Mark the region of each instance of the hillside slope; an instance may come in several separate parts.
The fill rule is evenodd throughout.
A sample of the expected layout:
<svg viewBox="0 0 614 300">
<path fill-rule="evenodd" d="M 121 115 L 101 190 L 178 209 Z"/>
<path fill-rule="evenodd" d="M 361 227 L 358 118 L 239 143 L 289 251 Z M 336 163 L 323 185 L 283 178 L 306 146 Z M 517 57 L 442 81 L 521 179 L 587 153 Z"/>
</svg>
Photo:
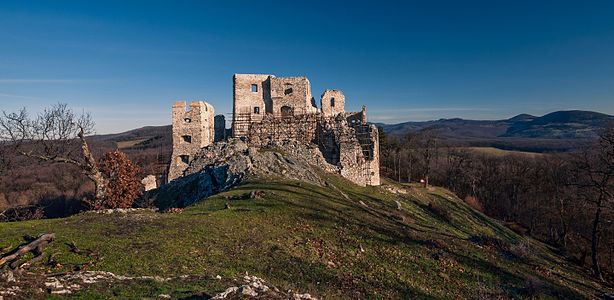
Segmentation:
<svg viewBox="0 0 614 300">
<path fill-rule="evenodd" d="M 585 270 L 572 265 L 556 255 L 545 245 L 520 237 L 495 221 L 471 209 L 448 191 L 440 188 L 425 189 L 414 186 L 358 187 L 337 176 L 322 174 L 327 183 L 322 186 L 302 182 L 253 178 L 233 189 L 206 199 L 187 208 L 181 213 L 159 213 L 147 211 L 105 214 L 86 213 L 63 219 L 43 220 L 0 224 L 0 246 L 19 245 L 22 236 L 53 232 L 58 236 L 46 253 L 53 253 L 54 267 L 37 264 L 28 282 L 0 282 L 0 291 L 21 285 L 20 297 L 42 298 L 46 295 L 37 290 L 54 291 L 52 276 L 77 269 L 107 271 L 126 276 L 161 276 L 169 279 L 155 277 L 96 279 L 97 283 L 78 282 L 71 295 L 78 298 L 138 298 L 168 295 L 173 298 L 206 297 L 223 291 L 247 273 L 258 276 L 283 291 L 291 290 L 305 292 L 319 298 L 468 298 L 531 297 L 594 298 L 607 290 L 589 278 Z M 74 243 L 81 251 L 71 251 L 70 243 Z"/>
</svg>

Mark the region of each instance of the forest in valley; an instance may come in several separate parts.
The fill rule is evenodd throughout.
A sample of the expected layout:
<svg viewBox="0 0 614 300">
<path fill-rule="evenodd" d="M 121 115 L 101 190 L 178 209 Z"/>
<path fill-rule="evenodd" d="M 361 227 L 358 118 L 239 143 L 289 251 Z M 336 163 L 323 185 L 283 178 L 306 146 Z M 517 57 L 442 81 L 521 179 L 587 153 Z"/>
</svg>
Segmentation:
<svg viewBox="0 0 614 300">
<path fill-rule="evenodd" d="M 511 152 L 495 154 L 449 144 L 443 139 L 438 138 L 436 130 L 425 130 L 401 135 L 389 136 L 381 132 L 381 169 L 382 175 L 399 182 L 420 182 L 448 188 L 477 210 L 503 221 L 511 229 L 523 235 L 530 235 L 555 247 L 565 256 L 579 264 L 591 267 L 595 276 L 612 278 L 614 266 L 614 127 L 610 126 L 601 132 L 599 138 L 574 151 L 565 153 L 541 153 Z"/>
</svg>

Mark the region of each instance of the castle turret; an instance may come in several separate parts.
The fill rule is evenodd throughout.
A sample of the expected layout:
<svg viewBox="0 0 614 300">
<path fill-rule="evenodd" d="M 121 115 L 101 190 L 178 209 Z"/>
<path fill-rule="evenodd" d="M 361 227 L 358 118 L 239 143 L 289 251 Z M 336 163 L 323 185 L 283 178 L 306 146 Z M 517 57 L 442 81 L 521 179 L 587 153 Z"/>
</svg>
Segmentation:
<svg viewBox="0 0 614 300">
<path fill-rule="evenodd" d="M 186 110 L 187 106 L 185 101 L 178 101 L 173 105 L 172 112 L 172 127 L 173 149 L 169 171 L 168 180 L 169 182 L 181 176 L 195 155 L 201 148 L 211 144 L 214 140 L 214 107 L 205 101 L 195 101 L 191 103 L 189 109 Z"/>
<path fill-rule="evenodd" d="M 333 117 L 345 111 L 345 97 L 343 93 L 339 90 L 325 90 L 321 97 L 321 111 L 324 116 L 329 117 Z"/>
</svg>

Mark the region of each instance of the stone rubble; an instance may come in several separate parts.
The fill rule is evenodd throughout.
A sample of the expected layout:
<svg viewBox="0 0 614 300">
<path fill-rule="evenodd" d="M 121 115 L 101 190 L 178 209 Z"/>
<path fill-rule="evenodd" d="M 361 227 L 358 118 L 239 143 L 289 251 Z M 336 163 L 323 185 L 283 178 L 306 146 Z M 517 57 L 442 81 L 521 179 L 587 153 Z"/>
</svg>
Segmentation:
<svg viewBox="0 0 614 300">
<path fill-rule="evenodd" d="M 116 213 L 125 214 L 129 213 L 146 212 L 156 212 L 159 210 L 156 208 L 118 208 L 114 209 L 108 209 L 94 210 L 85 212 L 85 213 L 104 214 L 111 214 Z"/>
<path fill-rule="evenodd" d="M 306 293 L 293 293 L 289 291 L 285 294 L 275 287 L 268 286 L 264 280 L 255 276 L 245 275 L 243 279 L 245 284 L 228 288 L 224 291 L 215 295 L 210 299 L 225 299 L 230 296 L 241 295 L 251 297 L 257 297 L 260 299 L 288 299 L 299 300 L 303 299 L 308 300 L 315 300 L 318 299 Z"/>
<path fill-rule="evenodd" d="M 121 281 L 152 281 L 163 283 L 173 280 L 185 280 L 190 278 L 190 281 L 200 278 L 207 280 L 222 280 L 221 276 L 194 276 L 184 275 L 176 277 L 146 276 L 124 276 L 104 271 L 79 271 L 66 274 L 44 274 L 26 273 L 16 277 L 8 282 L 6 275 L 0 283 L 0 300 L 16 298 L 22 298 L 26 295 L 39 294 L 48 294 L 62 296 L 68 296 L 80 290 L 86 289 L 91 285 L 99 283 L 109 283 Z M 211 299 L 225 299 L 230 296 L 235 300 L 234 296 L 251 297 L 256 297 L 260 299 L 306 299 L 308 300 L 317 299 L 308 294 L 293 293 L 291 290 L 285 293 L 274 287 L 269 285 L 260 277 L 246 275 L 242 277 L 244 284 L 228 288 L 223 292 L 217 294 Z M 159 294 L 156 298 L 167 299 L 173 298 L 167 294 Z"/>
</svg>

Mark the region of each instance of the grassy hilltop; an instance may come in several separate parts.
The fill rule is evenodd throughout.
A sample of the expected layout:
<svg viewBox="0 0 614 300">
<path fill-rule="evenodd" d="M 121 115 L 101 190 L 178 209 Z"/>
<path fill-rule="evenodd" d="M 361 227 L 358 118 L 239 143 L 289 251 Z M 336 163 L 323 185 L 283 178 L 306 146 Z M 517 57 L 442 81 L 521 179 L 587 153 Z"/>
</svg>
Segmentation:
<svg viewBox="0 0 614 300">
<path fill-rule="evenodd" d="M 517 235 L 495 221 L 472 209 L 448 191 L 440 188 L 425 189 L 415 186 L 387 185 L 408 192 L 404 194 L 394 194 L 381 187 L 358 187 L 336 176 L 324 175 L 328 185 L 323 187 L 295 181 L 274 181 L 253 179 L 232 190 L 208 198 L 178 213 L 141 212 L 104 214 L 86 213 L 66 218 L 0 224 L 0 246 L 20 245 L 22 236 L 54 232 L 58 238 L 46 250 L 58 265 L 51 267 L 40 264 L 32 269 L 40 274 L 73 270 L 78 267 L 88 270 L 110 271 L 118 275 L 174 277 L 166 282 L 143 279 L 95 283 L 71 294 L 77 298 L 155 298 L 164 293 L 174 298 L 206 297 L 223 291 L 246 273 L 260 277 L 285 292 L 290 289 L 321 298 L 471 298 L 594 298 L 607 290 L 589 278 L 586 270 L 574 266 L 557 255 L 546 245 Z M 35 291 L 38 287 L 45 288 L 42 281 L 29 284 L 25 297 L 50 297 Z M 97 256 L 72 253 L 68 243 L 73 243 L 80 248 L 93 251 Z M 261 196 L 250 200 L 240 196 L 255 190 L 262 191 Z M 0 281 L 0 289 L 11 285 Z"/>
</svg>

